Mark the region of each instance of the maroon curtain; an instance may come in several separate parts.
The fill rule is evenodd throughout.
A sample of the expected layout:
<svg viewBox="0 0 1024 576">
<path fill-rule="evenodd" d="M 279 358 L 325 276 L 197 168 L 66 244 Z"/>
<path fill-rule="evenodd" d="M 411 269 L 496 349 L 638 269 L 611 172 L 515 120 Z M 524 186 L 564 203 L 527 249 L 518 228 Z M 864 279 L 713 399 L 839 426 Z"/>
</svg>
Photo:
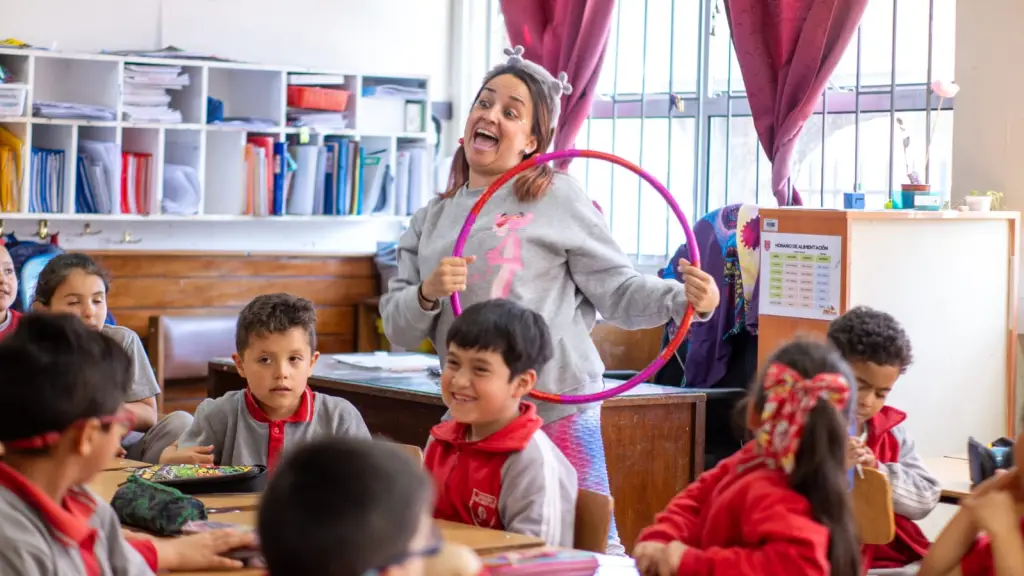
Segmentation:
<svg viewBox="0 0 1024 576">
<path fill-rule="evenodd" d="M 773 191 L 780 205 L 802 205 L 802 199 L 794 188 L 789 199 L 791 163 L 798 136 L 816 106 L 825 86 L 856 30 L 869 0 L 724 0 L 738 63 L 742 74 L 755 126 L 760 142 L 772 164 Z"/>
<path fill-rule="evenodd" d="M 561 72 L 566 72 L 574 91 L 569 95 L 563 96 L 561 114 L 556 129 L 555 150 L 571 148 L 584 121 L 589 114 L 605 54 L 614 7 L 614 0 L 500 0 L 510 40 L 513 46 L 524 45 L 526 58 L 541 65 L 556 77 Z M 559 162 L 559 168 L 565 169 L 570 161 Z"/>
</svg>

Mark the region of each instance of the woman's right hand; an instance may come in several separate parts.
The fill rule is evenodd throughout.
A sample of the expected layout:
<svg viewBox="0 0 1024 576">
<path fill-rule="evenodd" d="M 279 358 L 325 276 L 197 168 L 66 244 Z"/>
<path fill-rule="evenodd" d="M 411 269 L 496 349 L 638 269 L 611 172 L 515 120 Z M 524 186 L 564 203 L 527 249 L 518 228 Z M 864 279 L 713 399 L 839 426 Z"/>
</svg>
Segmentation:
<svg viewBox="0 0 1024 576">
<path fill-rule="evenodd" d="M 468 265 L 475 261 L 475 256 L 468 256 L 464 257 L 447 257 L 442 259 L 439 265 L 423 282 L 421 286 L 421 295 L 429 301 L 435 301 L 449 296 L 455 292 L 460 292 L 466 289 L 468 274 Z"/>
</svg>

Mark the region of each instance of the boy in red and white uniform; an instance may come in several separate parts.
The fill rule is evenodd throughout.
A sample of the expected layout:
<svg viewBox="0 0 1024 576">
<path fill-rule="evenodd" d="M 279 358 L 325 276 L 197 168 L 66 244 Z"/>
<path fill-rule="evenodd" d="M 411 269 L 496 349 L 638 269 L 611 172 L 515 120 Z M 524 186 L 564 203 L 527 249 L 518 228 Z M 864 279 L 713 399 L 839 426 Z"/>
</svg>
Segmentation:
<svg viewBox="0 0 1024 576">
<path fill-rule="evenodd" d="M 541 429 L 543 423 L 534 405 L 523 401 L 536 382 L 538 373 L 552 357 L 552 339 L 545 321 L 539 314 L 502 298 L 473 305 L 455 320 L 447 334 L 447 351 L 441 382 L 442 395 L 452 417 L 433 428 L 425 453 L 425 465 L 435 479 L 439 492 L 434 514 L 436 518 L 540 537 L 553 546 L 572 547 L 578 484 L 575 469 Z"/>
</svg>

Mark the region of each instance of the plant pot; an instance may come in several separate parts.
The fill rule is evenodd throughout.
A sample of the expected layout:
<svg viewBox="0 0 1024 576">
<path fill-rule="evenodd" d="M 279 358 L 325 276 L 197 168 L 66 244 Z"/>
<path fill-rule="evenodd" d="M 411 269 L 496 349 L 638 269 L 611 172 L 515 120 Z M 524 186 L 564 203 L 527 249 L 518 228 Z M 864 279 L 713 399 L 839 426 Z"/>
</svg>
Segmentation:
<svg viewBox="0 0 1024 576">
<path fill-rule="evenodd" d="M 984 212 L 991 211 L 992 196 L 968 196 L 964 199 L 969 211 Z"/>
<path fill-rule="evenodd" d="M 898 197 L 894 197 L 894 207 L 899 209 L 910 210 L 929 210 L 933 211 L 941 209 L 942 201 L 940 196 L 931 192 L 929 184 L 908 184 L 901 184 L 901 191 Z"/>
</svg>

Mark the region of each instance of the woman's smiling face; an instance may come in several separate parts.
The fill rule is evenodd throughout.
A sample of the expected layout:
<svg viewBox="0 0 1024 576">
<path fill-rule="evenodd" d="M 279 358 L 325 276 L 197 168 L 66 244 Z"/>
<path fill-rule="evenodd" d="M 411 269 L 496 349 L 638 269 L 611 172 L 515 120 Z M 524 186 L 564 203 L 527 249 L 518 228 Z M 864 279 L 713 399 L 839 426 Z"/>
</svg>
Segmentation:
<svg viewBox="0 0 1024 576">
<path fill-rule="evenodd" d="M 530 91 L 526 84 L 512 74 L 503 74 L 488 81 L 481 90 L 466 123 L 463 141 L 464 150 L 471 172 L 482 177 L 492 177 L 502 174 L 519 163 L 525 155 L 531 154 L 536 150 L 537 140 L 532 131 L 534 120 L 534 107 Z"/>
</svg>

